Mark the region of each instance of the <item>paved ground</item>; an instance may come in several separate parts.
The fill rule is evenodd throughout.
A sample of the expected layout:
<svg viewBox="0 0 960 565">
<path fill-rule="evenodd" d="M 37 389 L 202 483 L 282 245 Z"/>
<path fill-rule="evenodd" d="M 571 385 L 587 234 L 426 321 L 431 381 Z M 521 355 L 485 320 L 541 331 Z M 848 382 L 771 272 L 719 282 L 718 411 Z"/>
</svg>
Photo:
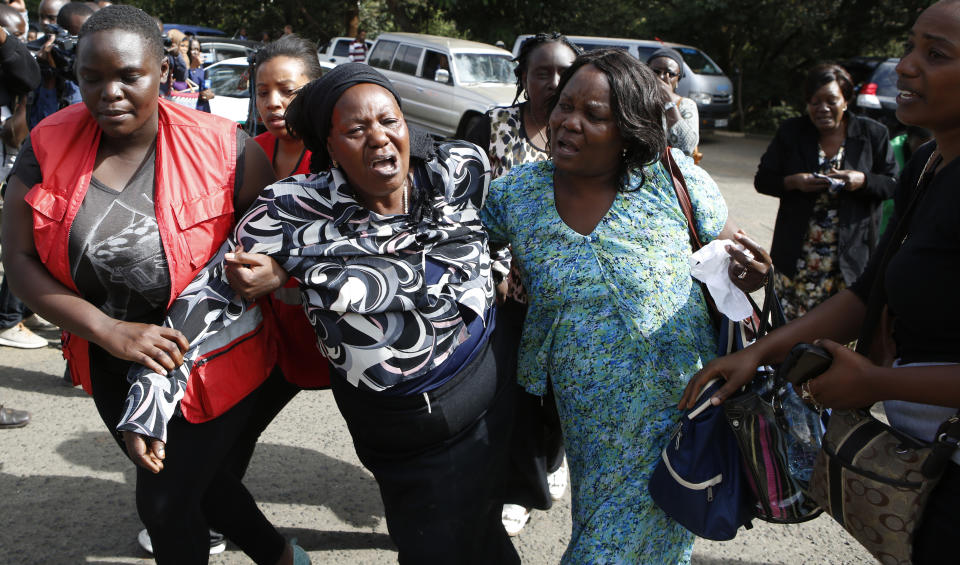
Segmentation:
<svg viewBox="0 0 960 565">
<path fill-rule="evenodd" d="M 140 527 L 133 503 L 133 470 L 104 429 L 89 398 L 82 391 L 61 385 L 63 362 L 57 349 L 23 351 L 0 347 L 0 403 L 33 411 L 34 421 L 25 428 L 0 432 L 0 565 L 96 563 L 104 565 L 152 563 L 134 540 Z M 376 484 L 358 462 L 345 427 L 329 392 L 301 393 L 266 431 L 250 468 L 247 483 L 268 516 L 289 536 L 297 537 L 316 563 L 361 564 L 394 564 L 397 556 L 387 535 Z M 758 525 L 727 543 L 697 541 L 693 562 L 700 565 L 739 564 L 872 564 L 870 557 L 832 521 L 823 517 L 807 524 L 791 526 Z M 703 141 L 704 165 L 718 182 L 737 222 L 760 242 L 769 245 L 777 202 L 752 191 L 752 176 L 767 139 L 714 136 Z M 557 563 L 569 537 L 569 495 L 548 512 L 536 512 L 530 524 L 515 541 L 525 564 L 542 565 Z M 212 564 L 228 565 L 252 563 L 231 545 L 225 553 L 211 559 Z"/>
</svg>

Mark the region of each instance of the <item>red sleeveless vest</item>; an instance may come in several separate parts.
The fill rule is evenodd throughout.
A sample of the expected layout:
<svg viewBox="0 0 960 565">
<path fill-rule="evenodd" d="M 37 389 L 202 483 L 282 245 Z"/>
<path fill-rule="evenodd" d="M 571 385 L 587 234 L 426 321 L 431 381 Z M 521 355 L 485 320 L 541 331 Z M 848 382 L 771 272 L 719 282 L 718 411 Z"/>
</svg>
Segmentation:
<svg viewBox="0 0 960 565">
<path fill-rule="evenodd" d="M 298 302 L 300 297 L 296 281 L 290 279 L 284 288 L 274 292 L 268 298 L 275 324 L 271 331 L 277 340 L 278 352 L 278 363 L 287 381 L 306 389 L 330 387 L 329 363 L 318 347 L 316 334 L 306 317 L 303 308 Z M 276 137 L 268 131 L 253 138 L 264 150 L 271 163 L 273 163 Z M 311 151 L 305 150 L 298 167 L 291 174 L 309 174 Z"/>
<path fill-rule="evenodd" d="M 154 200 L 157 223 L 171 278 L 169 306 L 217 251 L 234 226 L 233 203 L 236 160 L 236 124 L 223 118 L 185 108 L 161 99 L 159 106 L 159 126 L 156 151 Z M 34 239 L 38 256 L 52 275 L 63 284 L 76 292 L 77 288 L 70 274 L 68 243 L 71 226 L 90 184 L 101 131 L 84 104 L 74 104 L 44 119 L 31 132 L 32 145 L 44 179 L 29 191 L 25 200 L 33 209 Z M 265 323 L 257 323 L 229 344 L 207 354 L 195 363 L 180 409 L 189 422 L 197 423 L 213 419 L 241 400 L 266 379 L 276 360 L 276 346 Z M 88 341 L 63 331 L 63 351 L 75 383 L 91 394 Z"/>
</svg>

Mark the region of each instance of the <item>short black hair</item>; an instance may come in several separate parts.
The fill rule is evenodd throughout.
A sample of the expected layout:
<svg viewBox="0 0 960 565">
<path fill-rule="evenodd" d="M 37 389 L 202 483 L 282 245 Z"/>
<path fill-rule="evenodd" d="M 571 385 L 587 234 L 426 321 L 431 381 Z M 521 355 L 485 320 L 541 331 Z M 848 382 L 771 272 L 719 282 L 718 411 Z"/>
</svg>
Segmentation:
<svg viewBox="0 0 960 565">
<path fill-rule="evenodd" d="M 853 80 L 847 71 L 840 65 L 829 63 L 825 63 L 816 65 L 808 71 L 804 81 L 803 87 L 804 103 L 809 103 L 813 96 L 821 87 L 832 82 L 836 81 L 841 92 L 846 102 L 852 102 L 854 91 Z"/>
<path fill-rule="evenodd" d="M 639 171 L 642 176 L 642 168 L 660 160 L 667 147 L 663 121 L 665 101 L 657 78 L 649 67 L 635 58 L 623 49 L 599 49 L 579 55 L 571 66 L 565 70 L 560 79 L 557 90 L 549 105 L 551 114 L 564 88 L 574 74 L 584 65 L 591 65 L 603 72 L 609 82 L 611 110 L 624 144 L 625 153 L 620 163 L 621 191 L 628 186 L 628 176 L 631 171 Z"/>
<path fill-rule="evenodd" d="M 161 35 L 155 19 L 142 10 L 131 5 L 114 4 L 101 9 L 93 13 L 80 30 L 78 42 L 78 48 L 84 37 L 101 31 L 120 30 L 131 32 L 141 37 L 148 48 L 154 52 L 158 60 L 163 60 L 164 52 Z"/>
<path fill-rule="evenodd" d="M 527 38 L 521 43 L 518 53 L 514 60 L 517 64 L 514 69 L 514 73 L 516 77 L 517 88 L 513 104 L 517 103 L 521 96 L 525 94 L 522 78 L 527 71 L 530 57 L 535 50 L 542 45 L 549 43 L 558 42 L 570 48 L 576 57 L 584 52 L 579 46 L 573 43 L 564 35 L 558 32 L 546 33 L 541 32 Z"/>
<path fill-rule="evenodd" d="M 256 78 L 256 71 L 261 65 L 278 56 L 284 56 L 296 59 L 302 62 L 306 76 L 311 81 L 323 75 L 323 69 L 318 60 L 316 47 L 314 43 L 295 34 L 288 34 L 274 41 L 268 43 L 257 51 L 254 58 L 254 82 Z"/>
<path fill-rule="evenodd" d="M 74 15 L 85 16 L 89 16 L 96 12 L 91 7 L 81 2 L 70 2 L 65 4 L 58 13 L 56 21 L 58 26 L 65 29 L 69 29 L 70 20 Z"/>
</svg>

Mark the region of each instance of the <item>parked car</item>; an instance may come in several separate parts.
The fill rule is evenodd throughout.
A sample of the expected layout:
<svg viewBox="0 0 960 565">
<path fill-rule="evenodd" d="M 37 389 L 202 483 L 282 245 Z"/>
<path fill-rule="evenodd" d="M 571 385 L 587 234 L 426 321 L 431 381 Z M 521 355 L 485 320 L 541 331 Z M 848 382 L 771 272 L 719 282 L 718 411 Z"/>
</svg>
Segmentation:
<svg viewBox="0 0 960 565">
<path fill-rule="evenodd" d="M 163 26 L 163 33 L 166 34 L 171 29 L 176 29 L 181 31 L 186 34 L 213 36 L 226 36 L 226 33 L 218 29 L 201 26 L 187 24 L 165 23 Z"/>
<path fill-rule="evenodd" d="M 423 34 L 401 33 L 385 33 L 378 36 L 368 54 L 367 63 L 379 69 L 392 81 L 403 101 L 404 113 L 408 121 L 439 137 L 462 137 L 465 131 L 488 110 L 496 106 L 506 106 L 511 104 L 516 93 L 513 57 L 508 51 L 482 43 Z"/>
<path fill-rule="evenodd" d="M 202 54 L 204 58 L 204 67 L 225 60 L 240 57 L 247 57 L 255 52 L 262 44 L 255 41 L 233 39 L 221 37 L 197 36 L 202 45 Z"/>
<path fill-rule="evenodd" d="M 669 47 L 678 51 L 684 60 L 684 76 L 678 84 L 677 92 L 682 96 L 690 98 L 697 103 L 701 129 L 719 129 L 728 127 L 730 115 L 733 109 L 733 84 L 717 64 L 702 51 L 693 46 L 659 41 L 618 38 L 583 36 L 566 36 L 573 42 L 586 51 L 603 48 L 623 48 L 644 63 L 654 51 L 662 47 Z M 531 35 L 518 35 L 513 48 L 514 55 L 518 54 L 522 41 Z"/>
<path fill-rule="evenodd" d="M 351 45 L 354 41 L 354 38 L 348 37 L 335 37 L 318 49 L 318 60 L 332 63 L 336 65 L 342 63 L 352 61 L 349 54 Z M 367 53 L 370 52 L 373 42 L 368 40 L 366 41 Z"/>
<path fill-rule="evenodd" d="M 856 110 L 860 113 L 884 123 L 890 131 L 891 138 L 902 132 L 905 128 L 896 117 L 897 77 L 895 67 L 899 62 L 899 58 L 890 58 L 877 65 L 867 82 L 859 86 L 855 106 Z"/>
<path fill-rule="evenodd" d="M 205 69 L 206 77 L 210 82 L 210 87 L 215 96 L 210 101 L 211 113 L 228 118 L 241 124 L 246 124 L 249 111 L 256 112 L 251 107 L 249 77 L 250 66 L 247 57 L 238 57 L 217 62 L 212 64 Z M 320 64 L 325 72 L 333 68 L 333 64 L 321 61 Z"/>
</svg>

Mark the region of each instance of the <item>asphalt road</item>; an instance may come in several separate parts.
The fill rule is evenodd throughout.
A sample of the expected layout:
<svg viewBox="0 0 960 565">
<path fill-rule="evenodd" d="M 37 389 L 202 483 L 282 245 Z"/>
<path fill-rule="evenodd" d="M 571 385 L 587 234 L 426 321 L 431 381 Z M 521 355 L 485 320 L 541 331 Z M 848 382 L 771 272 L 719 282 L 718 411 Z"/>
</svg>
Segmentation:
<svg viewBox="0 0 960 565">
<path fill-rule="evenodd" d="M 0 347 L 0 403 L 32 411 L 34 420 L 25 428 L 0 432 L 0 565 L 95 563 L 103 565 L 152 563 L 135 541 L 140 526 L 134 505 L 133 469 L 103 427 L 91 400 L 80 390 L 62 385 L 63 360 L 55 347 L 29 351 Z M 329 392 L 306 392 L 299 394 L 264 434 L 245 481 L 265 512 L 286 536 L 298 538 L 316 564 L 395 564 L 397 555 L 387 534 L 377 486 L 357 460 L 346 428 Z M 872 564 L 870 556 L 827 517 L 804 524 L 787 526 L 760 524 L 729 542 L 719 543 L 697 540 L 693 562 L 700 565 L 730 564 Z M 778 201 L 753 192 L 752 175 L 768 140 L 715 135 L 702 141 L 703 165 L 718 182 L 736 222 L 764 245 L 769 245 Z M 534 565 L 557 564 L 570 535 L 569 494 L 548 512 L 536 512 L 526 529 L 514 539 L 524 563 Z M 232 565 L 252 562 L 231 544 L 225 553 L 210 558 L 211 564 Z"/>
</svg>

